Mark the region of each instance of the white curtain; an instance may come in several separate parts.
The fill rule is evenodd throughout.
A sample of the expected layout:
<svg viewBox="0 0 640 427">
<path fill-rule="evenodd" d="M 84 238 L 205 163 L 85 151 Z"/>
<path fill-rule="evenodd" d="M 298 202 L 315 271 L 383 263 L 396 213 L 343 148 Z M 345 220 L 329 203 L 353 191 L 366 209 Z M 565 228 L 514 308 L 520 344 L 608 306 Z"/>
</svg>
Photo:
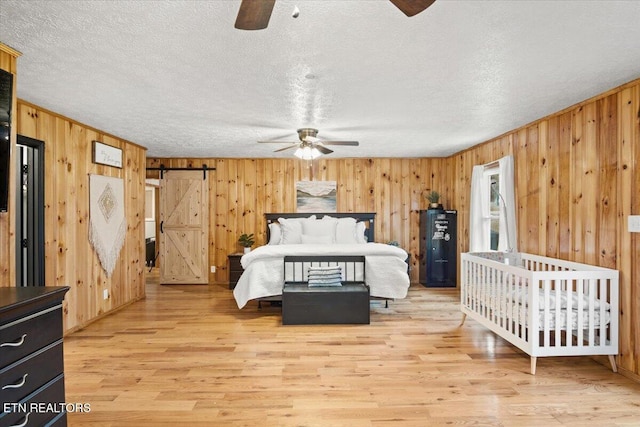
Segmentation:
<svg viewBox="0 0 640 427">
<path fill-rule="evenodd" d="M 515 208 L 516 204 L 514 186 L 515 181 L 514 174 L 514 161 L 512 155 L 501 158 L 499 161 L 499 184 L 500 192 L 504 200 L 504 214 L 500 218 L 500 228 L 498 250 L 504 251 L 518 252 L 517 243 L 516 212 Z"/>
<path fill-rule="evenodd" d="M 470 208 L 469 251 L 474 252 L 486 251 L 490 249 L 490 219 L 489 204 L 491 188 L 485 173 L 487 165 L 478 165 L 473 168 L 471 185 Z M 517 252 L 516 206 L 514 184 L 514 163 L 513 156 L 505 156 L 498 161 L 499 187 L 501 208 L 498 250 Z"/>
<path fill-rule="evenodd" d="M 488 250 L 490 246 L 490 239 L 489 228 L 486 223 L 490 221 L 489 214 L 489 206 L 487 202 L 489 198 L 488 191 L 489 189 L 484 180 L 484 166 L 479 165 L 473 168 L 471 184 L 470 207 L 469 252 L 480 252 Z"/>
</svg>

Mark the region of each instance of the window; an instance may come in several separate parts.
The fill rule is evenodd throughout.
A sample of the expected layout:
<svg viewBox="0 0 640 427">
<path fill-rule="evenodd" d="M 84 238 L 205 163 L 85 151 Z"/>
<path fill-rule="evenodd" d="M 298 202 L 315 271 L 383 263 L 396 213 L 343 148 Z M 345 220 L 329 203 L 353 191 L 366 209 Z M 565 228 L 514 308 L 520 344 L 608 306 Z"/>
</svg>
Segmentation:
<svg viewBox="0 0 640 427">
<path fill-rule="evenodd" d="M 145 189 L 145 221 L 155 221 L 155 188 L 147 186 Z"/>
<path fill-rule="evenodd" d="M 478 165 L 473 168 L 471 190 L 469 244 L 469 252 L 479 252 L 493 250 L 511 252 L 517 251 L 516 244 L 517 240 L 516 235 L 513 160 L 510 155 L 487 165 Z"/>
<path fill-rule="evenodd" d="M 489 242 L 489 250 L 498 250 L 500 234 L 500 227 L 502 211 L 500 203 L 499 171 L 496 167 L 485 171 L 485 176 L 486 184 L 489 184 L 488 198 L 483 202 L 488 204 L 489 220 L 487 224 L 489 228 L 489 233 L 490 237 Z"/>
</svg>

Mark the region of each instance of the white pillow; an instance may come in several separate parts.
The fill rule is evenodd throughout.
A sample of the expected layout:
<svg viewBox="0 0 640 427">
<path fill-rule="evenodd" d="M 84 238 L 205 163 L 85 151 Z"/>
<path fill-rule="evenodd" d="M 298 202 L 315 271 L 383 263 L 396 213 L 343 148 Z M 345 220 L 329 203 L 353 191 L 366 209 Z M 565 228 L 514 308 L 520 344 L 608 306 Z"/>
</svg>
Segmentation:
<svg viewBox="0 0 640 427">
<path fill-rule="evenodd" d="M 301 238 L 301 242 L 304 244 L 329 244 L 333 243 L 332 238 L 331 236 L 321 236 L 302 234 Z"/>
<path fill-rule="evenodd" d="M 332 219 L 337 220 L 337 224 L 335 232 L 335 243 L 342 244 L 352 244 L 359 243 L 357 239 L 356 232 L 356 220 L 351 217 L 337 218 L 337 219 L 327 216 L 323 217 L 324 220 Z"/>
<path fill-rule="evenodd" d="M 298 244 L 302 243 L 301 239 L 302 233 L 302 225 L 304 222 L 312 220 L 315 221 L 316 217 L 313 215 L 308 218 L 279 218 L 278 221 L 281 227 L 282 235 L 281 239 L 280 244 Z"/>
<path fill-rule="evenodd" d="M 366 243 L 368 242 L 366 232 L 366 225 L 365 223 L 361 221 L 356 224 L 356 239 L 357 243 Z"/>
<path fill-rule="evenodd" d="M 278 223 L 270 223 L 269 226 L 270 235 L 268 244 L 271 245 L 276 245 L 280 244 L 282 238 L 282 234 L 281 225 Z"/>
<path fill-rule="evenodd" d="M 321 220 L 311 220 L 303 222 L 303 234 L 311 236 L 325 236 L 330 238 L 330 243 L 334 243 L 336 234 L 336 228 L 338 221 L 334 219 L 325 219 L 326 217 Z"/>
</svg>

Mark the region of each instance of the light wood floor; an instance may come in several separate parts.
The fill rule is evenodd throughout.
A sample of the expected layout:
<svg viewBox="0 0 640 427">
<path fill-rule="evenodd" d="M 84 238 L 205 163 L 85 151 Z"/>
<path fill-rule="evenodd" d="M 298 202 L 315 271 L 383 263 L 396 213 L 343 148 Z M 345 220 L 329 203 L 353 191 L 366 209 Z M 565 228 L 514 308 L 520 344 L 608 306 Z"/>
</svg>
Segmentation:
<svg viewBox="0 0 640 427">
<path fill-rule="evenodd" d="M 640 426 L 640 386 L 588 357 L 539 358 L 536 377 L 529 374 L 529 358 L 470 319 L 461 328 L 456 291 L 432 289 L 413 284 L 407 299 L 391 303 L 389 309 L 378 303 L 372 304 L 371 325 L 305 326 L 281 326 L 280 309 L 267 307 L 259 311 L 255 302 L 239 311 L 230 291 L 223 285 L 199 286 L 159 286 L 153 274 L 146 289 L 148 297 L 65 338 L 66 402 L 90 404 L 91 412 L 69 414 L 69 426 L 79 426 L 370 426 L 401 425 L 424 426 Z"/>
</svg>

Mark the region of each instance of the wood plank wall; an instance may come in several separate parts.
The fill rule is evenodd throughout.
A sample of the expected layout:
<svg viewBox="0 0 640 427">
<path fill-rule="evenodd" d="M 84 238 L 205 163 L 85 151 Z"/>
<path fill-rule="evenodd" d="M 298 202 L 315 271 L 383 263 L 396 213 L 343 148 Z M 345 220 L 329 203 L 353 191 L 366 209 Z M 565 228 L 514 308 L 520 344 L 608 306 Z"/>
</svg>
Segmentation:
<svg viewBox="0 0 640 427">
<path fill-rule="evenodd" d="M 13 189 L 15 188 L 15 166 L 11 163 L 10 168 L 9 195 L 9 208 L 7 212 L 0 212 L 0 286 L 7 286 L 12 283 L 15 272 L 15 226 L 12 214 L 15 208 L 15 193 Z M 17 59 L 20 55 L 18 52 L 5 45 L 0 42 L 0 69 L 10 72 L 14 75 L 13 92 L 13 100 L 11 121 L 10 148 L 10 155 L 15 154 L 16 128 L 16 98 L 17 80 L 16 76 L 17 72 Z"/>
<path fill-rule="evenodd" d="M 640 369 L 640 234 L 627 232 L 627 216 L 640 214 L 640 79 L 610 91 L 451 157 L 456 174 L 452 183 L 454 198 L 452 206 L 459 211 L 459 251 L 468 251 L 469 191 L 473 165 L 488 163 L 511 153 L 515 158 L 518 237 L 518 244 L 521 251 L 612 268 L 620 270 L 620 354 L 618 362 L 623 372 L 638 379 Z"/>
<path fill-rule="evenodd" d="M 64 305 L 64 325 L 67 332 L 82 327 L 98 317 L 143 297 L 145 293 L 145 260 L 144 237 L 145 171 L 146 149 L 56 114 L 24 101 L 18 99 L 17 120 L 17 133 L 45 142 L 45 284 L 55 286 L 67 285 L 72 288 L 66 295 Z M 123 178 L 125 190 L 125 214 L 127 221 L 127 234 L 114 271 L 111 276 L 107 278 L 89 241 L 89 174 L 95 174 Z M 123 169 L 92 163 L 92 140 L 96 140 L 123 149 Z M 103 292 L 106 288 L 111 296 L 107 300 L 103 299 Z"/>
<path fill-rule="evenodd" d="M 314 180 L 337 181 L 337 211 L 342 212 L 376 212 L 376 241 L 381 242 L 397 241 L 411 256 L 411 280 L 418 281 L 419 231 L 419 210 L 427 208 L 426 194 L 433 189 L 443 194 L 442 202 L 446 206 L 452 202 L 450 189 L 447 183 L 453 182 L 451 169 L 447 168 L 445 159 L 417 159 L 365 158 L 331 159 L 327 157 L 316 161 L 313 171 Z M 228 282 L 227 255 L 242 250 L 236 242 L 241 233 L 255 233 L 258 246 L 265 243 L 266 234 L 265 213 L 296 211 L 295 182 L 302 180 L 309 180 L 312 173 L 307 162 L 293 158 L 279 159 L 222 159 L 210 158 L 188 159 L 166 158 L 147 158 L 147 167 L 188 167 L 201 168 L 203 164 L 216 169 L 210 173 L 209 185 L 210 197 L 210 265 L 217 266 L 216 273 L 210 275 L 210 282 Z M 147 178 L 158 178 L 158 171 L 147 171 Z"/>
</svg>

